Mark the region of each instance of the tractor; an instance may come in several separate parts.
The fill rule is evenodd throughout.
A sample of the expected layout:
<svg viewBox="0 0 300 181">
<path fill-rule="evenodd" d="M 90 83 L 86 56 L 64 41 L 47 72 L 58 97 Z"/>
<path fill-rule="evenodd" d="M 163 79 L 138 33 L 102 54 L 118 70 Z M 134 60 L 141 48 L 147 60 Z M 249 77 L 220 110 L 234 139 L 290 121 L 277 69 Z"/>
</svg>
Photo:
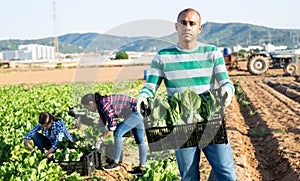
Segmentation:
<svg viewBox="0 0 300 181">
<path fill-rule="evenodd" d="M 263 74 L 267 72 L 269 68 L 272 69 L 278 69 L 282 68 L 284 69 L 284 73 L 288 75 L 295 75 L 298 69 L 297 63 L 298 61 L 298 57 L 300 54 L 295 52 L 295 50 L 285 50 L 283 51 L 265 52 L 261 52 L 257 53 L 251 52 L 248 58 L 247 68 L 250 73 L 256 75 L 258 75 Z"/>
</svg>

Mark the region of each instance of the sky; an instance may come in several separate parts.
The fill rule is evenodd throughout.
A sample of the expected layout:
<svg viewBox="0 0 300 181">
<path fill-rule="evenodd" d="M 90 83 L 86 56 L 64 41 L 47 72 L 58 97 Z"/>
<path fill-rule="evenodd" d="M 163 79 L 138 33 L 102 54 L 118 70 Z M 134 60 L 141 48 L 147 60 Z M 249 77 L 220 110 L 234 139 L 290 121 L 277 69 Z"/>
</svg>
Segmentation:
<svg viewBox="0 0 300 181">
<path fill-rule="evenodd" d="M 138 36 L 142 35 L 157 36 L 162 36 L 175 32 L 174 26 L 178 13 L 185 8 L 193 8 L 200 12 L 202 19 L 202 24 L 207 22 L 226 23 L 236 22 L 241 23 L 245 23 L 273 28 L 288 29 L 300 29 L 300 0 L 253 0 L 249 1 L 241 0 L 151 0 L 140 0 L 55 0 L 55 7 L 54 0 L 3 0 L 0 4 L 0 40 L 15 39 L 37 39 L 64 35 L 70 33 L 90 33 L 88 32 L 102 33 L 126 36 Z"/>
</svg>

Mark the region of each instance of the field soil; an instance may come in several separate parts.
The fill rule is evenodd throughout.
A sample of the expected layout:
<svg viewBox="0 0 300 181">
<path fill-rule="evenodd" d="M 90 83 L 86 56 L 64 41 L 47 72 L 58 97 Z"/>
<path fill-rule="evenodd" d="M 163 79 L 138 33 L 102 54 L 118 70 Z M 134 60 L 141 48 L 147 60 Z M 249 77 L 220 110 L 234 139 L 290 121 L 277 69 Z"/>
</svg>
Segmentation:
<svg viewBox="0 0 300 181">
<path fill-rule="evenodd" d="M 106 82 L 110 81 L 117 82 L 133 80 L 142 79 L 144 75 L 144 70 L 150 66 L 148 65 L 140 65 L 138 66 L 128 66 L 106 67 L 92 67 L 70 68 L 64 68 L 60 69 L 50 68 L 14 69 L 0 69 L 0 85 L 7 84 L 30 84 L 53 83 L 57 83 L 80 82 Z"/>
<path fill-rule="evenodd" d="M 300 180 L 300 95 L 300 82 L 299 77 L 283 76 L 283 70 L 275 70 L 268 71 L 268 74 L 261 76 L 255 76 L 251 75 L 246 71 L 245 64 L 241 64 L 241 70 L 233 70 L 229 72 L 232 81 L 243 90 L 239 95 L 234 96 L 232 103 L 226 109 L 226 116 L 227 132 L 229 136 L 234 156 L 236 172 L 238 180 L 251 181 L 296 181 Z M 0 84 L 39 84 L 48 83 L 61 83 L 87 80 L 97 82 L 114 81 L 114 82 L 143 79 L 143 70 L 149 66 L 127 66 L 125 67 L 111 67 L 76 69 L 58 69 L 21 70 L 0 70 Z M 121 171 L 117 172 L 97 172 L 94 174 L 107 180 L 128 180 L 129 175 L 127 171 L 131 169 L 132 165 L 137 163 L 136 150 L 126 148 L 124 151 L 124 160 Z M 208 174 L 210 168 L 209 164 L 202 153 L 201 166 L 201 180 L 207 180 Z"/>
</svg>

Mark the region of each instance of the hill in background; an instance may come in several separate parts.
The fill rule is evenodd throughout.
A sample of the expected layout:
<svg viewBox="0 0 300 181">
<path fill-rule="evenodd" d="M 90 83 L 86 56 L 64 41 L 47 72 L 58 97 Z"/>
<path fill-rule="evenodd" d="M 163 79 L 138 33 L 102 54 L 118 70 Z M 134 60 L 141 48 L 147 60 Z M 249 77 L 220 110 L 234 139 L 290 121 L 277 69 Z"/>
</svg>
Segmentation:
<svg viewBox="0 0 300 181">
<path fill-rule="evenodd" d="M 260 45 L 270 43 L 277 45 L 284 45 L 290 48 L 294 48 L 299 46 L 300 34 L 300 30 L 292 29 L 277 29 L 241 23 L 225 23 L 227 24 L 207 22 L 203 25 L 203 29 L 198 39 L 199 41 L 210 44 L 213 44 L 220 47 L 232 47 L 236 45 L 246 46 L 255 45 Z M 177 35 L 174 30 L 173 34 L 159 38 L 155 38 L 147 36 L 131 37 L 118 36 L 94 33 L 86 33 L 82 34 L 76 33 L 63 35 L 58 37 L 59 41 L 59 51 L 63 53 L 99 52 L 107 50 L 132 51 L 156 51 L 161 48 L 174 43 L 177 42 Z M 37 44 L 53 46 L 53 37 L 33 40 L 4 40 L 0 41 L 0 51 L 9 50 L 18 50 L 18 45 L 25 44 Z"/>
</svg>

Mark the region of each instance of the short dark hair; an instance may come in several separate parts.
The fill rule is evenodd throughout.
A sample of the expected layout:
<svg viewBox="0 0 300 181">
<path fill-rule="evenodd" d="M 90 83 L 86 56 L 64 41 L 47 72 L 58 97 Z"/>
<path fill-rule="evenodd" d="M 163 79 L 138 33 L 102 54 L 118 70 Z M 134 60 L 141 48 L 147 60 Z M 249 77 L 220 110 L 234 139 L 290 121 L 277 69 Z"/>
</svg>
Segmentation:
<svg viewBox="0 0 300 181">
<path fill-rule="evenodd" d="M 95 102 L 95 94 L 87 94 L 83 96 L 81 100 L 81 104 L 85 105 L 89 105 L 90 100 L 91 101 Z"/>
<path fill-rule="evenodd" d="M 194 9 L 190 8 L 188 8 L 183 10 L 178 14 L 177 21 L 178 23 L 180 16 L 186 13 L 187 12 L 188 12 L 192 11 L 197 13 L 199 17 L 199 23 L 201 23 L 201 16 L 199 12 Z"/>
<path fill-rule="evenodd" d="M 42 112 L 41 114 L 40 112 L 39 118 L 39 122 L 41 125 L 45 124 L 49 124 L 52 120 L 55 121 L 54 119 L 54 115 L 53 117 L 50 113 L 46 112 Z"/>
</svg>

